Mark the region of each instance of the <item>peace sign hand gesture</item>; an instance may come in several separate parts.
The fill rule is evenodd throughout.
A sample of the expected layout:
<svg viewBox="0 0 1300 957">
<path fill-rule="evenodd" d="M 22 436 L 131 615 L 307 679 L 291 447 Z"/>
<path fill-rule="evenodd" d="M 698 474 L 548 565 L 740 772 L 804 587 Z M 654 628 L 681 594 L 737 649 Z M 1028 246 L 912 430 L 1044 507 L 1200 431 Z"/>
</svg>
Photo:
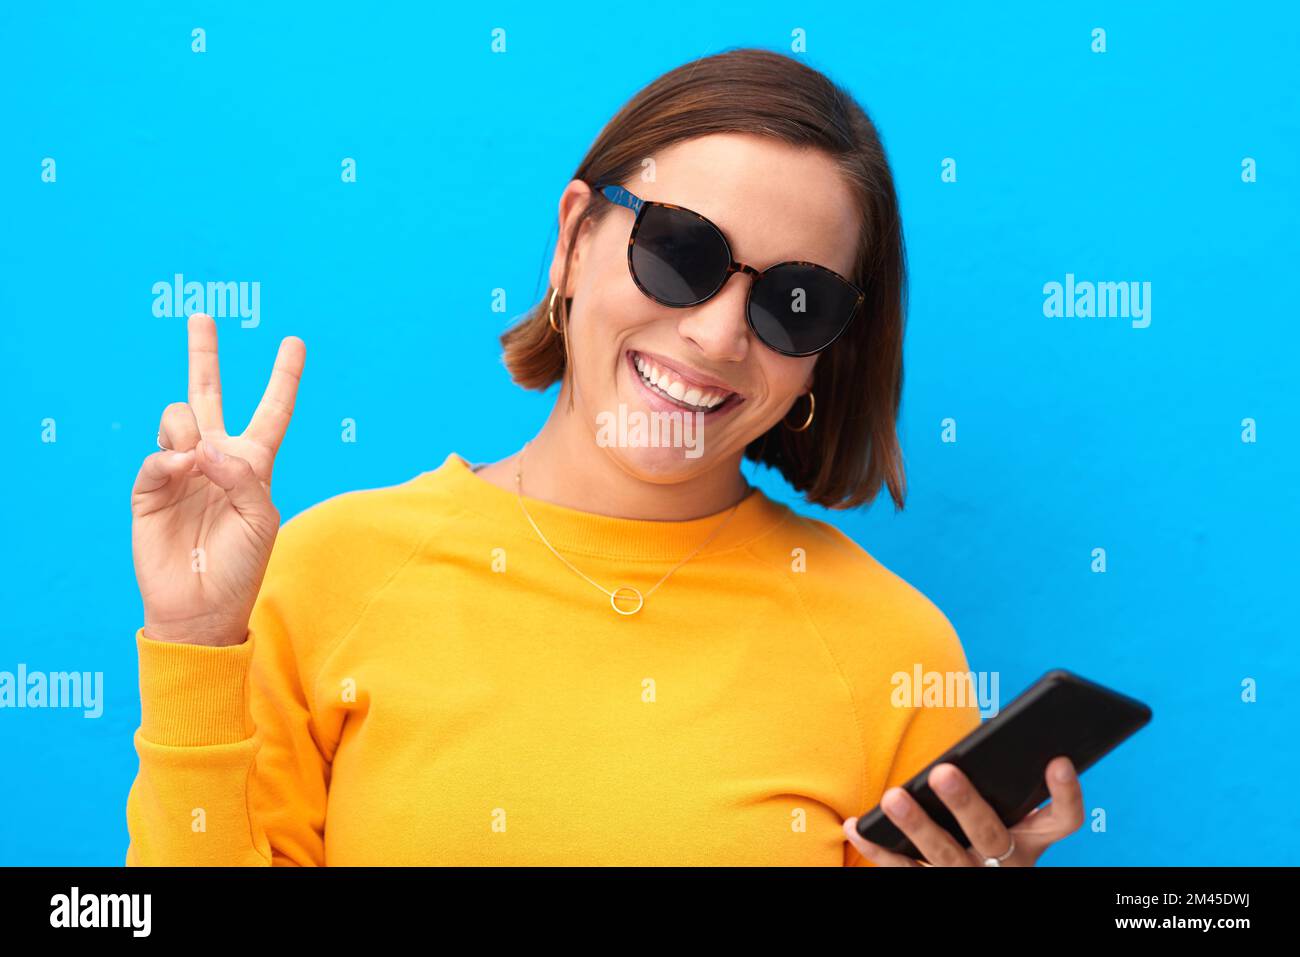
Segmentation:
<svg viewBox="0 0 1300 957">
<path fill-rule="evenodd" d="M 219 646 L 243 643 L 281 519 L 269 496 L 274 460 L 290 421 L 305 357 L 305 343 L 292 335 L 282 340 L 266 390 L 246 430 L 239 436 L 227 435 L 223 421 L 215 323 L 209 315 L 195 314 L 188 319 L 189 377 L 188 402 L 175 402 L 164 409 L 157 442 L 166 449 L 146 456 L 132 489 L 132 549 L 137 580 L 144 604 L 144 636 L 159 640 Z"/>
</svg>

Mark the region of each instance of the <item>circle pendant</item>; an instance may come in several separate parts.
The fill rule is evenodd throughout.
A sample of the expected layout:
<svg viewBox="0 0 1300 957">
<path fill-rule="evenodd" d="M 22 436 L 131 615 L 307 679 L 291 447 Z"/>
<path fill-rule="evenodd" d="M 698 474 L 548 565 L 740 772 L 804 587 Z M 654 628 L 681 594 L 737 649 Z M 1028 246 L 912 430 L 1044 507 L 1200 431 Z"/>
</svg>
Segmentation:
<svg viewBox="0 0 1300 957">
<path fill-rule="evenodd" d="M 613 591 L 610 598 L 613 609 L 620 615 L 629 616 L 640 611 L 644 603 L 644 599 L 640 591 L 630 586 L 620 586 Z M 625 595 L 627 600 L 635 600 L 636 606 L 630 610 L 624 610 L 618 606 L 619 595 Z"/>
</svg>

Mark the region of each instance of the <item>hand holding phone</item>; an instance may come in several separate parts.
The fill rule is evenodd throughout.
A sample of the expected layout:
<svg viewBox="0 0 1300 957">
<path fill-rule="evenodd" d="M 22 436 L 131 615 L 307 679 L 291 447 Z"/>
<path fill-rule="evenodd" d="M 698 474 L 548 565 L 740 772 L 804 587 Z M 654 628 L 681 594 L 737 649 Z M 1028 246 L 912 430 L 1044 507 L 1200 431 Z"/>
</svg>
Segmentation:
<svg viewBox="0 0 1300 957">
<path fill-rule="evenodd" d="M 954 765 L 985 805 L 973 801 L 968 816 L 994 812 L 1005 829 L 1020 823 L 1051 795 L 1044 777 L 1050 761 L 1065 756 L 1080 774 L 1152 719 L 1148 705 L 1062 669 L 1048 672 L 1000 712 L 917 773 L 902 788 L 927 818 L 908 828 L 924 836 L 921 849 L 890 818 L 879 805 L 853 821 L 853 832 L 884 849 L 887 854 L 906 858 L 945 857 L 956 863 L 959 849 L 968 856 L 972 850 L 989 865 L 1011 852 L 1006 848 L 974 848 L 962 824 L 929 784 L 930 772 L 939 764 Z"/>
</svg>

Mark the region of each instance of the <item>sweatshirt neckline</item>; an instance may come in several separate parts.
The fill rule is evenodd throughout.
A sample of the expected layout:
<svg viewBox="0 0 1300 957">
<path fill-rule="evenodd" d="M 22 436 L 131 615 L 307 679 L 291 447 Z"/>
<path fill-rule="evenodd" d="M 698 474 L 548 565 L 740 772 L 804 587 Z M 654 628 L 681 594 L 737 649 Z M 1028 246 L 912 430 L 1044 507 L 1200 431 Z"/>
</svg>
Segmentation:
<svg viewBox="0 0 1300 957">
<path fill-rule="evenodd" d="M 732 507 L 704 517 L 680 521 L 632 519 L 587 512 L 524 496 L 524 505 L 549 542 L 565 555 L 580 554 L 623 560 L 642 561 L 681 560 L 707 540 L 696 558 L 736 548 L 766 533 L 790 514 L 790 508 L 769 498 L 762 490 L 754 486 L 719 532 L 718 528 Z M 472 465 L 458 453 L 451 452 L 441 466 L 425 475 L 445 485 L 456 504 L 545 547 L 520 508 L 517 495 L 487 481 L 473 471 Z"/>
</svg>

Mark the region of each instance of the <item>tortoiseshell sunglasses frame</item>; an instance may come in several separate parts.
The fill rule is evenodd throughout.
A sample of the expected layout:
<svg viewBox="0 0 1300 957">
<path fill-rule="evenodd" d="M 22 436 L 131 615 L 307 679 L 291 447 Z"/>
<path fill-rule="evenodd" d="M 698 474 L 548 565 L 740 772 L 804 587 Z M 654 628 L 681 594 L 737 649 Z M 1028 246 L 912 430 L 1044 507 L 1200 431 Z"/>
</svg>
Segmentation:
<svg viewBox="0 0 1300 957">
<path fill-rule="evenodd" d="M 857 285 L 835 271 L 820 264 L 808 261 L 794 260 L 777 263 L 762 270 L 735 260 L 730 244 L 721 228 L 700 213 L 682 206 L 663 202 L 645 200 L 618 184 L 599 184 L 591 186 L 592 190 L 615 204 L 632 210 L 636 215 L 628 240 L 627 255 L 629 273 L 640 291 L 655 302 L 674 308 L 688 308 L 705 302 L 717 295 L 734 273 L 743 272 L 753 276 L 749 295 L 752 296 L 754 286 L 765 273 L 778 267 L 794 265 L 811 267 L 827 274 L 847 286 L 856 296 L 855 303 L 837 332 L 829 341 L 815 349 L 804 352 L 790 352 L 772 345 L 760 335 L 750 315 L 748 296 L 746 304 L 746 320 L 751 329 L 763 344 L 784 356 L 799 357 L 814 355 L 828 348 L 849 328 L 865 300 L 865 293 Z M 694 217 L 713 231 L 723 244 L 729 263 L 716 287 L 706 295 L 692 302 L 681 303 L 664 300 L 645 287 L 637 275 L 633 263 L 633 250 L 645 210 L 653 206 L 676 210 Z"/>
</svg>

